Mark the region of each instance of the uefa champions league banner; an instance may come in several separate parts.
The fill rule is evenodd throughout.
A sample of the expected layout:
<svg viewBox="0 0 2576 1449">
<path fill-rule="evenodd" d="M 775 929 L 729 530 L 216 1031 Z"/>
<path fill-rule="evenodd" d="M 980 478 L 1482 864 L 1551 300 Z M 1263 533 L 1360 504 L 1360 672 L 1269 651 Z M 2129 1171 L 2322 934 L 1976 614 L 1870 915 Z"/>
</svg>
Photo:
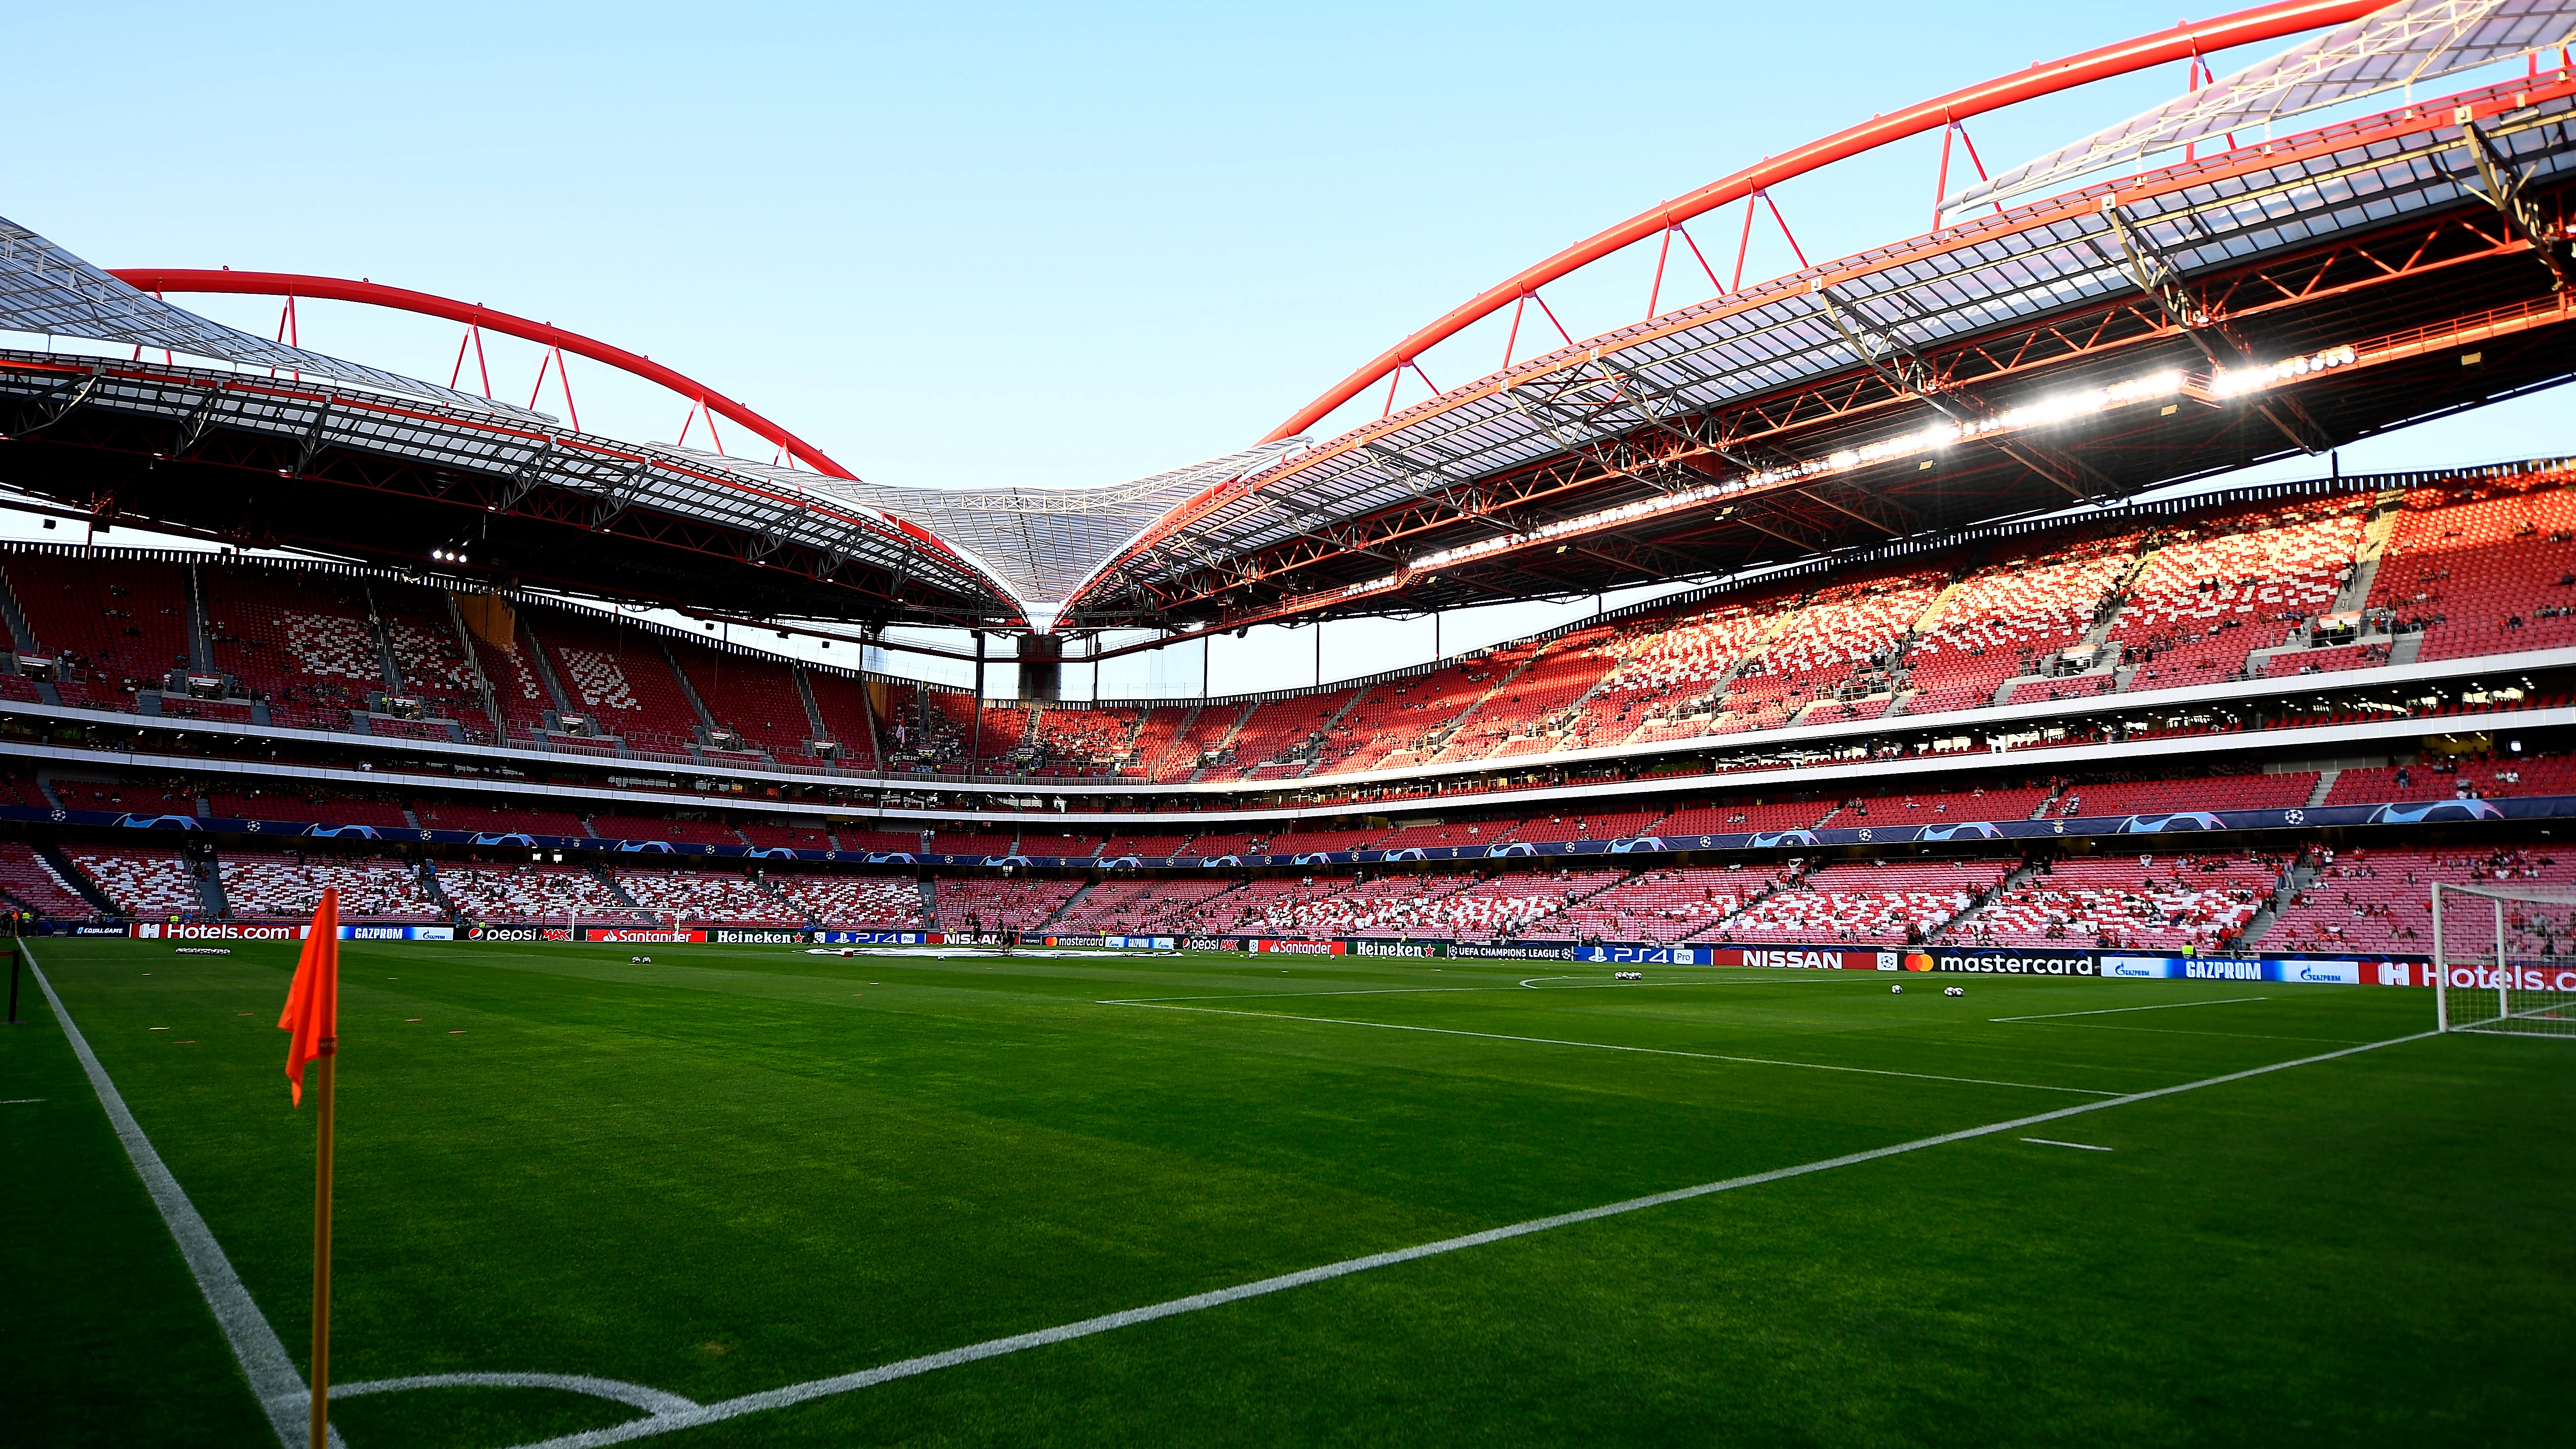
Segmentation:
<svg viewBox="0 0 2576 1449">
<path fill-rule="evenodd" d="M 913 865 L 1008 866 L 1044 869 L 1193 869 L 1239 867 L 1280 868 L 1612 855 L 1656 855 L 1693 851 L 1803 848 L 1819 846 L 2025 840 L 2117 836 L 2184 836 L 2208 832 L 2576 818 L 2576 795 L 2232 811 L 2174 811 L 2139 815 L 2021 820 L 1897 820 L 1806 830 L 1409 848 L 1393 850 L 1166 857 L 1075 857 L 947 854 L 925 851 L 844 851 L 343 824 L 268 821 L 222 817 L 0 806 L 0 820 L 307 839 L 338 839 L 515 848 L 625 856 Z M 1480 803 L 1472 796 L 1448 802 L 1463 809 Z"/>
</svg>

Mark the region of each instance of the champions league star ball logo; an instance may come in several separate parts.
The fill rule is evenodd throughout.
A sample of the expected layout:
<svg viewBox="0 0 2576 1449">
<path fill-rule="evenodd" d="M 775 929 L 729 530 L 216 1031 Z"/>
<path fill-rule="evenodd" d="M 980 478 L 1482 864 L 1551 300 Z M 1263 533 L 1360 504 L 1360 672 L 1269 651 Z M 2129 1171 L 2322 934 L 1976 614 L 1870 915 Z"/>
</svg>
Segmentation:
<svg viewBox="0 0 2576 1449">
<path fill-rule="evenodd" d="M 1903 969 L 1913 972 L 1929 972 L 1935 969 L 1933 958 L 1928 954 L 1920 952 L 1908 952 L 1902 961 Z"/>
</svg>

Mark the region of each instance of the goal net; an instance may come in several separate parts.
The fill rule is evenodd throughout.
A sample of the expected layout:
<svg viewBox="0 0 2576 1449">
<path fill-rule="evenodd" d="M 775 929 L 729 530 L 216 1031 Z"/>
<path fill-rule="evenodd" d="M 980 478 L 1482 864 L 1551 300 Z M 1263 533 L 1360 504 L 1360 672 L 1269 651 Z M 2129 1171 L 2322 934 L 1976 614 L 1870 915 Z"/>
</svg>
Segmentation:
<svg viewBox="0 0 2576 1449">
<path fill-rule="evenodd" d="M 2433 884 L 2431 896 L 2438 1027 L 2442 1030 L 2576 1036 L 2576 895 L 2493 885 Z"/>
</svg>

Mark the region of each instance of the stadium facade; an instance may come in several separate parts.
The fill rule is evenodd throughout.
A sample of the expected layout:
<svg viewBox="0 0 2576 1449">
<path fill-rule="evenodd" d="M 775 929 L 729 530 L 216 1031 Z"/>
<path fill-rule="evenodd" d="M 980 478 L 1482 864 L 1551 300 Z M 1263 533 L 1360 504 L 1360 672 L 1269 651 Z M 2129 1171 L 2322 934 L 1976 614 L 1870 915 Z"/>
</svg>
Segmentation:
<svg viewBox="0 0 2576 1449">
<path fill-rule="evenodd" d="M 1805 965 L 2134 974 L 2215 968 L 2413 982 L 2424 881 L 2568 877 L 2546 835 L 2576 800 L 2576 460 L 2540 458 L 2402 475 L 2340 476 L 2340 444 L 2558 385 L 2576 373 L 2569 217 L 2576 3 L 2289 3 L 2144 36 L 1922 103 L 1738 173 L 1567 249 L 1415 332 L 1239 452 L 1117 486 L 952 491 L 870 484 L 747 406 L 611 345 L 503 313 L 368 283 L 277 274 L 101 269 L 0 222 L 0 318 L 11 330 L 129 348 L 0 352 L 0 484 L 16 508 L 204 538 L 221 553 L 26 544 L 0 550 L 9 671 L 0 677 L 0 892 L 51 929 L 225 934 L 280 929 L 336 884 L 354 929 L 452 935 L 772 933 L 829 940 L 990 931 L 1379 952 L 1760 954 Z M 1379 678 L 1213 699 L 1061 702 L 1038 666 L 1018 700 L 791 660 L 598 607 L 633 604 L 865 644 L 898 623 L 1018 634 L 1026 661 L 1098 659 L 1104 631 L 1154 629 L 1158 645 L 1259 626 L 1589 594 L 1678 579 L 1694 591 Z M 776 463 L 602 437 L 463 387 L 422 382 L 221 327 L 166 300 L 196 290 L 396 305 L 640 373 L 776 447 Z M 1946 168 L 1933 230 L 1769 280 L 1721 280 L 1692 219 L 1787 225 L 1767 188 L 1869 148 L 1939 129 Z M 2185 95 L 2023 166 L 1988 176 L 1963 128 L 1996 107 L 2150 66 L 2183 66 Z M 1661 256 L 1645 322 L 1580 342 L 1556 327 L 1545 286 L 1642 243 Z M 1425 358 L 1477 321 L 1562 342 L 1467 385 L 1431 392 Z M 2304 34 L 2290 51 L 2220 78 L 2206 52 Z M 2229 486 L 2226 472 L 2304 454 L 2304 481 Z M 2513 920 L 2513 949 L 2553 955 L 2568 922 Z M 1682 256 L 1717 294 L 1657 311 Z M 1316 425 L 1382 393 L 1381 415 L 1328 437 Z"/>
</svg>

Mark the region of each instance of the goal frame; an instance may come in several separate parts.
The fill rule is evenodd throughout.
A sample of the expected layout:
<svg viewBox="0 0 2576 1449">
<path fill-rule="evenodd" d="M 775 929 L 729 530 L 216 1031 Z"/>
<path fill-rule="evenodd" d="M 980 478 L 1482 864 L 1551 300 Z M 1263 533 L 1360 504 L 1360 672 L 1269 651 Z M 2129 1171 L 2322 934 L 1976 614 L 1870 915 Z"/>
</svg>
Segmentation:
<svg viewBox="0 0 2576 1449">
<path fill-rule="evenodd" d="M 2506 903 L 2558 906 L 2576 911 L 2576 894 L 2465 883 L 2431 882 L 2432 969 L 2437 1032 L 2473 1031 L 2518 1035 L 2576 1037 L 2576 1023 L 2568 1031 L 2516 1030 L 2511 1023 L 2533 1019 L 2531 1011 L 2517 1011 L 2514 1006 L 2514 968 L 2504 914 Z M 2452 1005 L 2451 959 L 2445 937 L 2445 893 L 2483 903 L 2493 922 L 2493 952 L 2462 959 L 2494 968 L 2495 1016 L 2455 1021 Z M 2570 1014 L 2576 1017 L 2576 988 L 2566 992 Z M 2481 986 L 2462 989 L 2485 992 Z"/>
</svg>

